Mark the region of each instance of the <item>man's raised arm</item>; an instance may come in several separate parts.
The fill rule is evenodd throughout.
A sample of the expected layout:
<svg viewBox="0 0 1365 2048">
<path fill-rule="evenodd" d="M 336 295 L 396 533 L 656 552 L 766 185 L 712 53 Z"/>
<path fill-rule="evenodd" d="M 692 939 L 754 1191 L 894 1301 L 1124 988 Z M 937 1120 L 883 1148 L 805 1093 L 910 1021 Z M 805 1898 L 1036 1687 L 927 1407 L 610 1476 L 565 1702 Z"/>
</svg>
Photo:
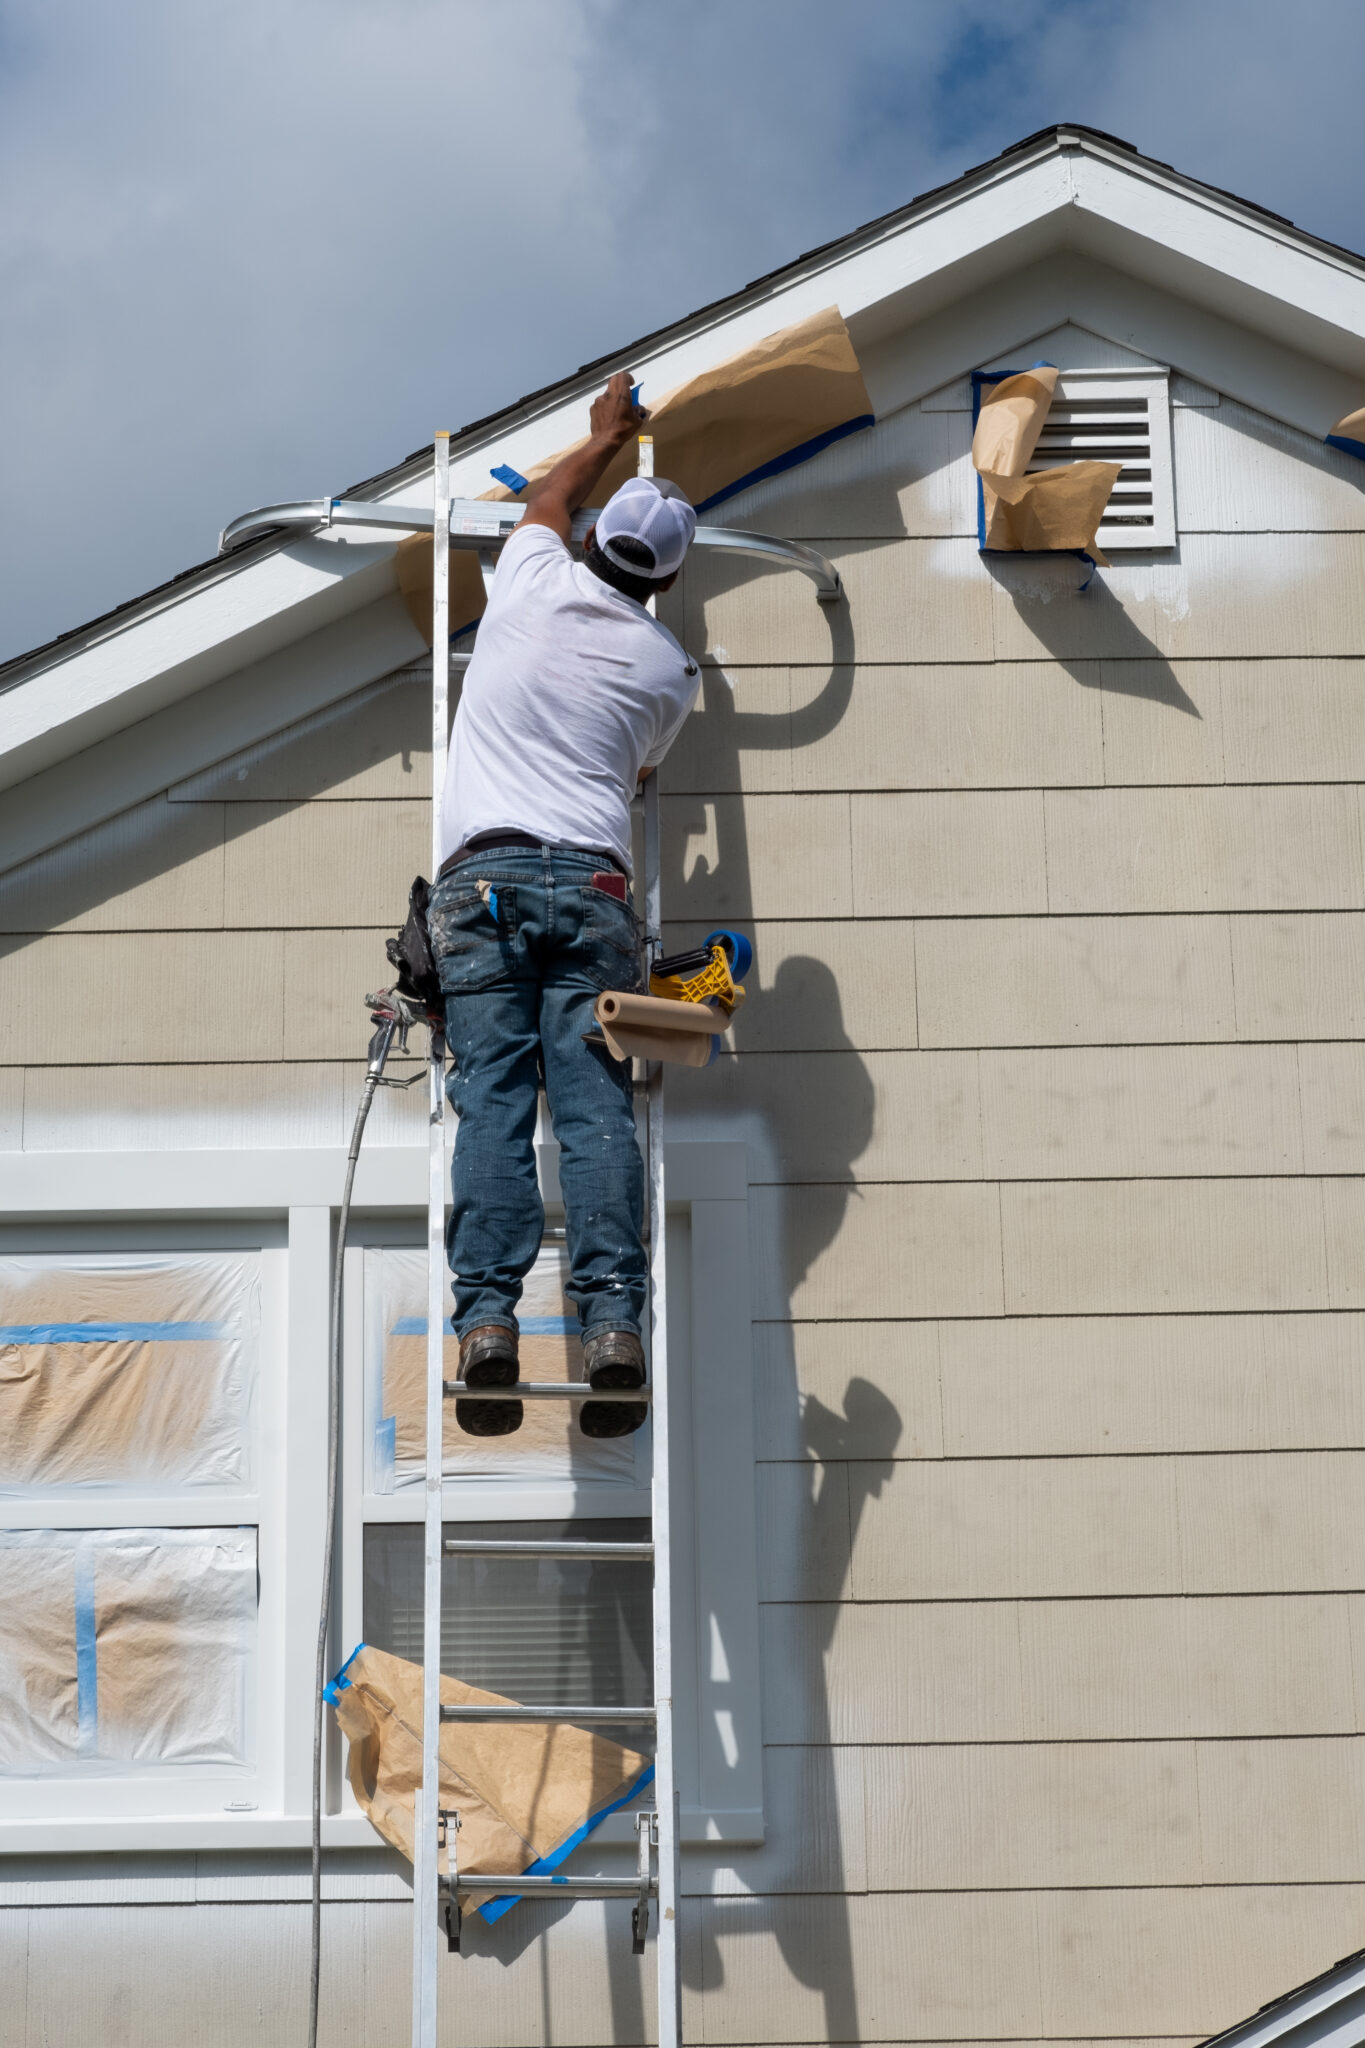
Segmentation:
<svg viewBox="0 0 1365 2048">
<path fill-rule="evenodd" d="M 618 371 L 610 380 L 605 392 L 594 401 L 590 413 L 590 437 L 585 444 L 567 453 L 544 478 L 533 485 L 527 496 L 523 525 L 546 524 L 566 543 L 570 540 L 573 514 L 586 502 L 617 453 L 649 418 L 648 412 L 631 401 L 632 378 L 630 372 Z"/>
</svg>

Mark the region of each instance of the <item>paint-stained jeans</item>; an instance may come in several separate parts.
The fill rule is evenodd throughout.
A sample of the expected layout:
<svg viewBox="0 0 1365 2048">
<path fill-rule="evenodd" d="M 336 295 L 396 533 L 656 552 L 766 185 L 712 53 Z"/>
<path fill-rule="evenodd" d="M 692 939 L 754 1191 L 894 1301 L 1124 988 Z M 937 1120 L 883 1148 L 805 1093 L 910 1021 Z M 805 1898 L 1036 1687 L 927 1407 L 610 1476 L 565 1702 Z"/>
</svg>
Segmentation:
<svg viewBox="0 0 1365 2048">
<path fill-rule="evenodd" d="M 642 1245 L 643 1167 L 636 1137 L 630 1068 L 584 1042 L 599 992 L 640 986 L 640 929 L 632 907 L 590 882 L 605 863 L 592 854 L 514 847 L 475 853 L 444 877 L 432 892 L 429 919 L 433 949 L 445 997 L 446 1031 L 454 1066 L 446 1090 L 459 1118 L 452 1177 L 453 1206 L 447 1238 L 458 1334 L 488 1323 L 514 1328 L 523 1279 L 541 1249 L 544 1221 L 534 1155 L 538 1090 L 543 1081 L 559 1153 L 571 1278 L 569 1289 L 584 1335 L 611 1329 L 640 1330 L 646 1295 L 647 1261 Z"/>
</svg>

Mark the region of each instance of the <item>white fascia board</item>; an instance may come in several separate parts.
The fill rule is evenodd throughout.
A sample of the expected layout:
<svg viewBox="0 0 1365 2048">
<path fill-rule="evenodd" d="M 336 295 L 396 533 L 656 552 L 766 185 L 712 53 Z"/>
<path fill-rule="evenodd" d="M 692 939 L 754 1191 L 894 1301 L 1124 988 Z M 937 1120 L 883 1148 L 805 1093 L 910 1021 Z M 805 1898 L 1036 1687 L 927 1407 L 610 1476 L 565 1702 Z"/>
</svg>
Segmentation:
<svg viewBox="0 0 1365 2048">
<path fill-rule="evenodd" d="M 1065 319 L 1315 437 L 1350 408 L 1360 385 L 1342 372 L 1192 302 L 1075 251 L 1064 250 L 976 292 L 868 350 L 862 359 L 865 378 L 878 417 L 914 402 L 977 367 L 1022 351 Z"/>
<path fill-rule="evenodd" d="M 1362 2019 L 1365 2015 L 1365 1957 L 1331 1973 L 1325 1983 L 1311 1983 L 1268 2010 L 1255 2014 L 1241 2026 L 1215 2037 L 1221 2048 L 1269 2048 L 1272 2043 L 1294 2044 L 1294 2048 L 1356 2048 L 1362 2037 Z"/>
<path fill-rule="evenodd" d="M 1108 233 L 1145 242 L 1174 288 L 1189 296 L 1191 267 L 1205 273 L 1215 310 L 1222 306 L 1252 326 L 1365 381 L 1365 267 L 1350 258 L 1308 245 L 1291 229 L 1241 209 L 1215 194 L 1191 189 L 1146 168 L 1140 173 L 1084 148 L 1072 156 L 1078 226 L 1087 246 L 1102 254 Z"/>
<path fill-rule="evenodd" d="M 629 365 L 645 387 L 644 402 L 835 303 L 859 342 L 906 321 L 906 300 L 938 305 L 968 288 L 979 265 L 1011 269 L 1063 232 L 1072 192 L 1066 161 L 1055 152 L 1039 160 L 1004 166 L 962 193 L 949 193 L 910 223 L 887 226 L 860 248 L 818 259 L 796 279 L 779 280 L 746 307 L 718 310 L 678 337 L 632 357 Z M 605 368 L 561 388 L 528 415 L 480 431 L 452 453 L 452 490 L 475 497 L 489 488 L 489 453 L 524 470 L 586 432 L 585 400 L 606 382 Z M 409 483 L 393 494 L 401 500 Z"/>
<path fill-rule="evenodd" d="M 426 649 L 397 592 L 356 610 L 291 644 L 51 765 L 10 789 L 0 805 L 0 874 L 155 795 L 176 782 L 274 735 L 422 655 Z"/>
<path fill-rule="evenodd" d="M 305 537 L 203 583 L 193 581 L 130 620 L 112 620 L 73 651 L 51 650 L 0 695 L 0 789 L 205 687 L 394 590 L 394 542 Z"/>
</svg>

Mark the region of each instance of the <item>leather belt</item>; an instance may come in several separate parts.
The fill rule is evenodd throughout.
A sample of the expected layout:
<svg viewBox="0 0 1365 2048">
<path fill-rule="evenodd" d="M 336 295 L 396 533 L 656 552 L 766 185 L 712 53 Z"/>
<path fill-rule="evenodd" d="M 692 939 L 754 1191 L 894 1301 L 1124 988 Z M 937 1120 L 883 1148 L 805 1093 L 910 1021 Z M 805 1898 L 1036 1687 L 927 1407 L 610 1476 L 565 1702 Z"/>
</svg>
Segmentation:
<svg viewBox="0 0 1365 2048">
<path fill-rule="evenodd" d="M 505 831 L 488 831 L 477 834 L 443 861 L 437 875 L 438 882 L 457 865 L 477 853 L 508 848 L 524 848 L 539 851 L 545 843 L 531 834 L 510 829 Z M 572 852 L 606 864 L 629 880 L 628 871 L 615 855 L 604 850 L 572 847 L 552 847 L 551 852 Z"/>
</svg>

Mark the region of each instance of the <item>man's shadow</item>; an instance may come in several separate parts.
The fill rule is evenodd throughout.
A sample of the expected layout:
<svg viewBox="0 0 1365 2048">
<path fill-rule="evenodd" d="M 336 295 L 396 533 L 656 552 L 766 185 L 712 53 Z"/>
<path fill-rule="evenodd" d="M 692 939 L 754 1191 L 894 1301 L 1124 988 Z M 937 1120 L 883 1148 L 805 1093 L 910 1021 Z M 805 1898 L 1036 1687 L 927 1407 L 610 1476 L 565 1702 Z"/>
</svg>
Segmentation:
<svg viewBox="0 0 1365 2048">
<path fill-rule="evenodd" d="M 687 1900 L 694 1931 L 683 1945 L 687 1988 L 715 1996 L 725 1979 L 722 1940 L 733 1931 L 776 1939 L 791 1976 L 823 1999 L 822 2038 L 843 2043 L 860 2035 L 849 1892 L 862 1892 L 861 1822 L 839 1803 L 849 1781 L 840 1766 L 825 1678 L 857 1528 L 891 1472 L 902 1419 L 885 1393 L 861 1375 L 848 1380 L 840 1410 L 801 1386 L 793 1302 L 811 1270 L 837 1239 L 858 1192 L 853 1166 L 872 1140 L 877 1112 L 873 1079 L 846 1031 L 840 986 L 827 961 L 807 952 L 766 963 L 764 924 L 754 925 L 753 869 L 742 782 L 791 790 L 798 775 L 752 773 L 755 755 L 792 756 L 823 741 L 845 717 L 854 684 L 856 645 L 846 600 L 821 610 L 829 631 L 828 659 L 803 671 L 803 683 L 824 677 L 796 710 L 784 694 L 783 671 L 706 666 L 694 728 L 662 769 L 665 945 L 692 943 L 716 922 L 733 924 L 753 938 L 755 958 L 730 1052 L 710 1071 L 669 1070 L 667 1087 L 672 1126 L 749 1139 L 753 1193 L 756 1261 L 781 1275 L 780 1299 L 762 1302 L 764 1361 L 758 1420 L 759 1457 L 776 1461 L 755 1475 L 780 1504 L 763 1522 L 772 1554 L 759 1560 L 761 1598 L 783 1605 L 794 1594 L 803 1639 L 799 1673 L 764 1667 L 765 1685 L 799 1684 L 803 1702 L 799 1805 L 792 1802 L 791 1775 L 779 1809 L 777 1778 L 791 1769 L 791 1751 L 764 1747 L 768 1845 L 756 1853 L 750 1896 Z M 818 1171 L 798 1154 L 806 1079 L 784 1050 L 821 1056 L 821 1083 L 835 1097 L 822 1118 Z M 821 1852 L 814 1866 L 806 1815 L 821 1815 Z M 617 2009 L 625 2040 L 634 2017 L 627 1996 Z M 746 1889 L 745 1851 L 735 1850 L 732 1863 Z"/>
</svg>

